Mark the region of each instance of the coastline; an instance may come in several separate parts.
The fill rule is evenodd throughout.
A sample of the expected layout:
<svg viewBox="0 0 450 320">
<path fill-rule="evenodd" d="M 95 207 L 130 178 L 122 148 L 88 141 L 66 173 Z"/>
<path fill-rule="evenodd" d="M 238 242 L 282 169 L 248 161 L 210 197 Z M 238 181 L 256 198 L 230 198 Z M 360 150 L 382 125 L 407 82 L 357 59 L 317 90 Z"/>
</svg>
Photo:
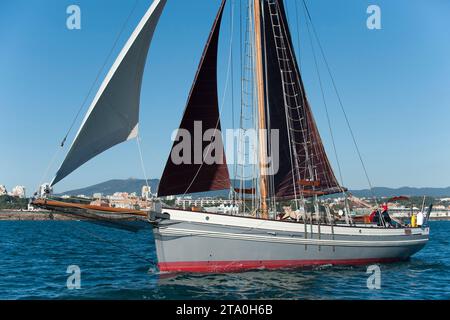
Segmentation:
<svg viewBox="0 0 450 320">
<path fill-rule="evenodd" d="M 26 210 L 12 210 L 0 209 L 0 221 L 64 221 L 85 220 L 89 220 L 87 219 L 60 213 L 43 210 L 32 211 Z M 430 221 L 450 221 L 450 217 L 444 216 L 437 216 L 433 217 L 430 217 Z"/>
<path fill-rule="evenodd" d="M 8 210 L 0 209 L 0 221 L 68 221 L 79 220 L 79 217 L 72 217 L 59 213 L 41 210 L 42 211 L 12 210 Z"/>
</svg>

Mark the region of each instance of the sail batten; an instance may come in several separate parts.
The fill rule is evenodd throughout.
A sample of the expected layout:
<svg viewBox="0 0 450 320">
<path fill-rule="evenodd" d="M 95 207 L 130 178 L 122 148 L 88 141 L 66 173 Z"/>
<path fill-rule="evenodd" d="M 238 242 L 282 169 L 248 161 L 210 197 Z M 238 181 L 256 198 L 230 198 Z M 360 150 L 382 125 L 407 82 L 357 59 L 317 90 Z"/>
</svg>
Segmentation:
<svg viewBox="0 0 450 320">
<path fill-rule="evenodd" d="M 200 62 L 177 135 L 160 181 L 158 192 L 159 197 L 227 189 L 231 186 L 221 134 L 221 129 L 217 83 L 217 63 L 219 36 L 222 18 L 226 0 L 223 0 L 215 20 Z M 218 134 L 214 137 L 219 140 L 215 142 L 216 146 L 215 151 L 221 153 L 222 159 L 209 164 L 202 159 L 198 160 L 199 153 L 194 140 L 200 138 L 196 133 L 200 132 L 202 138 L 206 132 L 211 130 Z M 183 130 L 189 134 L 192 139 L 189 144 L 191 144 L 190 153 L 187 157 L 191 160 L 181 163 L 174 163 L 173 153 L 181 139 L 180 134 Z M 209 146 L 213 140 L 200 142 L 203 152 L 208 152 Z"/>
<path fill-rule="evenodd" d="M 81 166 L 96 156 L 116 145 L 137 137 L 139 129 L 139 113 L 141 89 L 143 74 L 148 52 L 154 32 L 167 0 L 155 0 L 152 4 L 132 34 L 112 66 L 100 87 L 84 118 L 66 157 L 60 167 L 51 184 L 54 185 L 66 177 Z"/>
</svg>

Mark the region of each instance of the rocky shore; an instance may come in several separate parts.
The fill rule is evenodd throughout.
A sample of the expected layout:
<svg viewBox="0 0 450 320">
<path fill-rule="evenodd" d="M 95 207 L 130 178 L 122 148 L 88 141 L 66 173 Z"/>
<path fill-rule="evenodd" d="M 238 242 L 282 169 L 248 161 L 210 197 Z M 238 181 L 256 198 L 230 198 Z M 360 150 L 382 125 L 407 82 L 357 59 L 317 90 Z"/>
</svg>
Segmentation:
<svg viewBox="0 0 450 320">
<path fill-rule="evenodd" d="M 0 221 L 52 221 L 50 220 L 65 221 L 76 220 L 76 218 L 65 215 L 47 211 L 24 211 L 4 210 L 0 210 Z"/>
</svg>

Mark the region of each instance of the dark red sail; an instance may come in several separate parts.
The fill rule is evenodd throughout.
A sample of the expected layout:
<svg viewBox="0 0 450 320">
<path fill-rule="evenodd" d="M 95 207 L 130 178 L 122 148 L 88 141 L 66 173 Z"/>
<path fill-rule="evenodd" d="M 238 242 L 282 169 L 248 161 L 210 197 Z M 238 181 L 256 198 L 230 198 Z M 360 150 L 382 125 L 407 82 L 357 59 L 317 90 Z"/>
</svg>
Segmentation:
<svg viewBox="0 0 450 320">
<path fill-rule="evenodd" d="M 202 57 L 180 126 L 178 138 L 183 130 L 191 135 L 190 146 L 190 155 L 181 154 L 190 160 L 180 164 L 173 161 L 172 154 L 181 141 L 175 141 L 159 185 L 158 196 L 176 195 L 217 190 L 229 189 L 231 185 L 223 147 L 221 135 L 215 137 L 221 141 L 215 141 L 218 146 L 215 150 L 221 152 L 221 161 L 216 161 L 216 163 L 208 164 L 203 161 L 203 154 L 199 154 L 194 141 L 200 139 L 201 150 L 207 152 L 213 139 L 204 142 L 202 138 L 206 131 L 212 130 L 216 133 L 221 133 L 221 128 L 218 99 L 217 80 L 217 61 L 219 36 L 222 17 L 226 0 L 223 0 L 216 18 Z M 197 129 L 201 123 L 201 130 Z M 199 156 L 201 161 L 198 161 Z"/>
<path fill-rule="evenodd" d="M 308 102 L 296 59 L 285 11 L 282 0 L 263 0 L 263 27 L 262 33 L 264 48 L 266 77 L 265 81 L 266 85 L 265 89 L 267 116 L 267 128 L 279 130 L 279 151 L 279 171 L 268 178 L 272 180 L 270 193 L 274 196 L 280 198 L 308 197 L 336 193 L 343 190 L 336 179 L 326 154 L 314 119 Z"/>
</svg>

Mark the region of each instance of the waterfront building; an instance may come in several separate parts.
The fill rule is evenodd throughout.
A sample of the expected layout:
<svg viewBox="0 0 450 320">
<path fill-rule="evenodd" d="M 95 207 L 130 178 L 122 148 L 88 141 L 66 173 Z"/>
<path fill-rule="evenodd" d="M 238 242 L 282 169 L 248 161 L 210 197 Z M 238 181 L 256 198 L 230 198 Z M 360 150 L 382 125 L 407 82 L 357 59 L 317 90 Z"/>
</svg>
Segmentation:
<svg viewBox="0 0 450 320">
<path fill-rule="evenodd" d="M 123 199 L 127 199 L 129 196 L 129 194 L 125 192 L 118 192 L 114 193 L 112 196 L 108 197 L 113 200 L 116 199 L 118 200 Z"/>
<path fill-rule="evenodd" d="M 26 198 L 26 190 L 24 186 L 17 186 L 12 189 L 11 196 L 21 198 Z"/>
<path fill-rule="evenodd" d="M 111 196 L 107 196 L 101 200 L 103 200 L 103 206 L 105 201 L 110 207 L 125 209 L 136 210 L 145 210 L 151 208 L 152 202 L 147 199 L 138 198 L 135 193 L 130 194 L 125 192 L 117 192 Z M 95 205 L 97 205 L 101 202 L 96 202 Z"/>
<path fill-rule="evenodd" d="M 103 196 L 102 193 L 94 193 L 93 196 L 94 199 L 102 199 Z"/>
<path fill-rule="evenodd" d="M 142 190 L 141 194 L 142 198 L 148 200 L 152 198 L 151 189 L 151 187 L 146 185 L 145 184 L 142 188 Z"/>
</svg>

